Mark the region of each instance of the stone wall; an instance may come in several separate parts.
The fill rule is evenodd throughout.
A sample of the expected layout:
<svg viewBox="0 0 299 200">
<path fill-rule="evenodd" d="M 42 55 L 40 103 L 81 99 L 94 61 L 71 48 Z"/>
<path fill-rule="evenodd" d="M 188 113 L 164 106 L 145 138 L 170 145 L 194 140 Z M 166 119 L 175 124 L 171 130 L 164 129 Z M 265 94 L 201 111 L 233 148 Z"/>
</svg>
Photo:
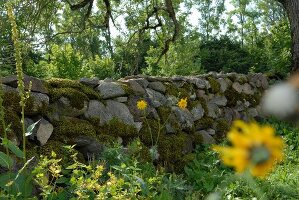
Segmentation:
<svg viewBox="0 0 299 200">
<path fill-rule="evenodd" d="M 205 75 L 183 77 L 179 76 L 170 78 L 145 76 L 132 76 L 117 80 L 107 79 L 103 80 L 83 78 L 78 81 L 59 79 L 52 79 L 44 81 L 33 77 L 25 76 L 25 85 L 29 86 L 29 81 L 32 81 L 31 95 L 29 99 L 25 110 L 26 118 L 26 126 L 40 120 L 34 131 L 34 135 L 30 136 L 28 144 L 33 153 L 41 153 L 46 154 L 53 149 L 59 152 L 62 145 L 67 144 L 76 144 L 76 149 L 87 159 L 91 156 L 96 156 L 101 152 L 103 144 L 118 141 L 126 145 L 135 138 L 139 138 L 144 148 L 144 158 L 149 160 L 148 149 L 157 143 L 159 156 L 156 162 L 171 163 L 174 167 L 192 158 L 192 151 L 197 144 L 214 143 L 225 135 L 232 121 L 236 119 L 250 120 L 259 116 L 260 112 L 259 103 L 262 93 L 268 86 L 268 80 L 261 74 L 255 74 L 245 75 L 232 73 L 228 74 L 220 74 L 210 73 Z M 12 125 L 8 136 L 18 145 L 21 141 L 20 110 L 16 76 L 2 78 L 4 92 L 5 120 Z M 144 112 L 137 109 L 136 104 L 138 100 L 145 100 L 149 105 Z M 181 98 L 187 98 L 187 109 L 181 109 L 176 105 Z"/>
</svg>

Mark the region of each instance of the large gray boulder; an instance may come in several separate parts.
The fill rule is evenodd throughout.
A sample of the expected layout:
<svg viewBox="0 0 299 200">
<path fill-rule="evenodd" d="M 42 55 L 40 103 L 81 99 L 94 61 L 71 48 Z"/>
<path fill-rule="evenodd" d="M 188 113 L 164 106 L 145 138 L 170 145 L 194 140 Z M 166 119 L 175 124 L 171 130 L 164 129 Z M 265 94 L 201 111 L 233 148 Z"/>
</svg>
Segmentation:
<svg viewBox="0 0 299 200">
<path fill-rule="evenodd" d="M 166 104 L 167 102 L 167 101 L 166 97 L 162 94 L 161 93 L 149 88 L 147 88 L 146 91 L 148 95 L 149 99 L 150 99 L 152 104 L 155 108 Z"/>
<path fill-rule="evenodd" d="M 32 84 L 31 91 L 36 92 L 47 94 L 48 94 L 48 91 L 45 85 L 45 83 L 44 81 L 37 78 L 33 77 L 23 74 L 24 80 L 23 78 L 25 89 L 26 90 L 28 90 L 29 86 L 29 83 L 32 82 Z M 18 79 L 17 75 L 12 75 L 2 78 L 1 80 L 3 84 L 8 85 L 12 87 L 17 88 L 18 84 Z"/>
<path fill-rule="evenodd" d="M 96 88 L 100 93 L 102 98 L 105 99 L 113 98 L 123 96 L 126 94 L 122 86 L 115 82 L 110 82 L 100 81 L 98 86 Z"/>
<path fill-rule="evenodd" d="M 97 100 L 90 100 L 88 104 L 88 108 L 87 109 L 84 113 L 85 118 L 90 119 L 99 119 L 99 125 L 102 125 L 110 121 L 112 118 L 113 117 L 111 113 L 107 111 L 107 110 L 104 104 L 101 102 Z"/>
</svg>

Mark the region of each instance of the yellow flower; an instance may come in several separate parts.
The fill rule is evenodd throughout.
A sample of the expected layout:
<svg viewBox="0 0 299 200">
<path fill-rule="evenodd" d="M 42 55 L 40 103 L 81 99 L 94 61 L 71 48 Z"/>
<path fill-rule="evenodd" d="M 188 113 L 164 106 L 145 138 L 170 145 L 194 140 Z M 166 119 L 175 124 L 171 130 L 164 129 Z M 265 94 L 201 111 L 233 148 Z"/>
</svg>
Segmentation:
<svg viewBox="0 0 299 200">
<path fill-rule="evenodd" d="M 270 172 L 274 165 L 278 162 L 282 161 L 283 157 L 283 149 L 284 145 L 283 141 L 279 136 L 275 136 L 275 132 L 273 128 L 269 126 L 260 126 L 254 122 L 248 124 L 239 120 L 235 121 L 232 127 L 227 136 L 232 145 L 228 147 L 215 146 L 213 147 L 214 151 L 220 153 L 221 158 L 226 165 L 233 167 L 236 171 L 238 173 L 244 172 L 245 170 L 249 170 L 252 175 L 263 178 Z"/>
<path fill-rule="evenodd" d="M 143 110 L 147 108 L 147 102 L 144 100 L 141 100 L 137 101 L 137 107 L 139 110 Z"/>
<path fill-rule="evenodd" d="M 180 109 L 185 109 L 187 106 L 187 97 L 185 98 L 179 99 L 181 100 L 177 103 L 178 107 L 182 108 Z"/>
</svg>

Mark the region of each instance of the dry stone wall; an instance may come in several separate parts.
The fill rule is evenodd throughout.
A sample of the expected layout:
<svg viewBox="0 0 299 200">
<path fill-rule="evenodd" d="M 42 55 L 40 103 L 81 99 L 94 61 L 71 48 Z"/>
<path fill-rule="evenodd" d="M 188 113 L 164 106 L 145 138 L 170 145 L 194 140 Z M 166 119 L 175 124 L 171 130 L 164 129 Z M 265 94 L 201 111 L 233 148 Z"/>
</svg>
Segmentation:
<svg viewBox="0 0 299 200">
<path fill-rule="evenodd" d="M 26 118 L 26 126 L 40 120 L 29 140 L 29 146 L 38 147 L 38 153 L 46 153 L 65 144 L 76 144 L 76 149 L 87 159 L 91 156 L 97 156 L 102 150 L 103 144 L 115 141 L 121 142 L 125 145 L 135 138 L 139 138 L 146 152 L 152 145 L 157 144 L 159 156 L 158 161 L 171 163 L 175 166 L 190 155 L 197 144 L 210 144 L 222 138 L 225 134 L 233 120 L 238 119 L 249 120 L 260 116 L 259 101 L 263 92 L 268 86 L 268 80 L 261 74 L 252 74 L 246 75 L 233 73 L 227 74 L 211 73 L 197 76 L 156 77 L 139 75 L 127 77 L 117 80 L 107 79 L 103 80 L 83 78 L 78 81 L 59 79 L 42 80 L 26 75 L 24 80 L 27 87 L 32 82 L 31 94 L 25 110 Z M 10 76 L 2 79 L 4 93 L 5 119 L 7 123 L 11 124 L 10 139 L 17 144 L 21 143 L 20 110 L 16 76 Z M 147 101 L 148 105 L 145 111 L 138 110 L 136 104 L 140 100 Z M 181 109 L 176 105 L 181 98 L 187 98 L 187 109 Z"/>
</svg>

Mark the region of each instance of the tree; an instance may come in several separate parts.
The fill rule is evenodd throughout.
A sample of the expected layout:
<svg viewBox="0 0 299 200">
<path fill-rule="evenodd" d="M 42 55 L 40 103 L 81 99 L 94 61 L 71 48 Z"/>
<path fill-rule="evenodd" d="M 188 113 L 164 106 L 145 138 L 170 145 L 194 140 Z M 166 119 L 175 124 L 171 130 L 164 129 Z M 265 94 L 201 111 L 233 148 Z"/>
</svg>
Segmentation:
<svg viewBox="0 0 299 200">
<path fill-rule="evenodd" d="M 278 0 L 283 6 L 288 16 L 289 21 L 290 23 L 291 31 L 292 45 L 291 49 L 292 55 L 292 71 L 294 72 L 299 70 L 299 0 Z"/>
</svg>

